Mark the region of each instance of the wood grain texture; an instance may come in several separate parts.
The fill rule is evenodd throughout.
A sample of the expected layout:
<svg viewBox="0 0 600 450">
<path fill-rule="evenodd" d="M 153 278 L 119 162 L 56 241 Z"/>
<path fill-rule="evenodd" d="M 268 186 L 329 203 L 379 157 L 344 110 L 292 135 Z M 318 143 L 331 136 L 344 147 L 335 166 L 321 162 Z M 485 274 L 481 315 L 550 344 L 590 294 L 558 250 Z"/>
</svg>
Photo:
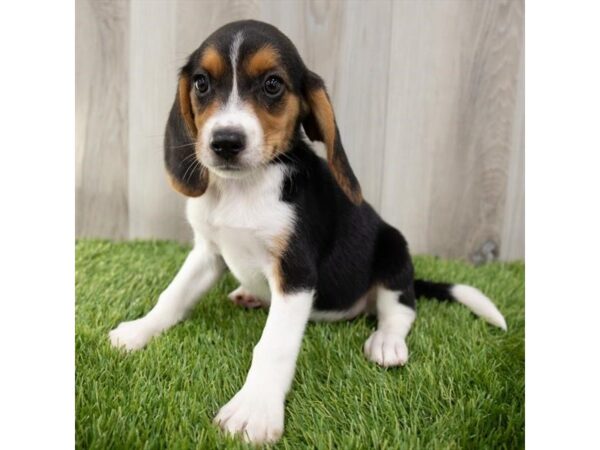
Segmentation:
<svg viewBox="0 0 600 450">
<path fill-rule="evenodd" d="M 177 72 L 180 65 L 175 55 L 177 26 L 176 21 L 177 2 L 168 1 L 153 1 L 131 0 L 130 43 L 131 63 L 129 101 L 129 134 L 130 138 L 129 163 L 131 169 L 129 175 L 129 197 L 130 205 L 129 238 L 157 238 L 187 240 L 192 237 L 184 215 L 184 197 L 173 190 L 168 183 L 163 161 L 163 138 L 166 121 L 176 93 Z"/>
<path fill-rule="evenodd" d="M 100 237 L 123 238 L 128 237 L 128 126 L 128 72 L 129 2 L 78 0 L 76 4 L 76 156 L 76 235 L 80 237 Z"/>
<path fill-rule="evenodd" d="M 230 21 L 251 18 L 273 23 L 291 38 L 309 67 L 324 78 L 330 94 L 344 145 L 367 198 L 383 217 L 405 233 L 414 252 L 466 258 L 478 263 L 498 257 L 509 259 L 524 257 L 524 203 L 523 0 L 295 1 L 257 0 L 164 0 L 131 2 L 104 2 L 105 8 L 128 9 L 130 20 L 124 26 L 130 50 L 129 86 L 119 98 L 118 110 L 129 105 L 129 116 L 124 121 L 129 141 L 125 162 L 114 173 L 91 173 L 91 167 L 100 163 L 111 169 L 115 164 L 99 135 L 88 135 L 88 140 L 78 139 L 78 222 L 108 237 L 148 237 L 190 239 L 190 233 L 183 216 L 183 197 L 170 190 L 164 174 L 162 158 L 162 139 L 166 118 L 174 96 L 177 70 L 190 54 L 213 30 Z M 94 214 L 94 209 L 79 207 L 109 186 L 112 199 L 120 194 L 126 208 L 106 214 Z M 97 98 L 82 96 L 77 109 L 78 118 L 102 112 L 102 105 Z M 86 49 L 94 35 L 78 31 L 78 48 Z M 78 20 L 101 20 L 81 7 L 77 8 Z M 123 55 L 127 42 L 113 52 Z M 77 90 L 85 93 L 87 86 L 78 82 Z M 89 10 L 93 1 L 83 2 Z"/>
<path fill-rule="evenodd" d="M 510 260 L 524 258 L 525 240 L 524 226 L 525 220 L 525 99 L 524 51 L 521 52 L 520 71 L 518 79 L 517 100 L 513 129 L 512 144 L 509 150 L 509 162 L 506 201 L 504 212 L 499 259 Z"/>
<path fill-rule="evenodd" d="M 341 1 L 337 2 L 295 2 L 293 12 L 287 4 L 277 9 L 272 7 L 264 8 L 264 17 L 287 34 L 297 46 L 308 67 L 324 79 L 331 98 L 345 149 L 351 164 L 361 183 L 364 197 L 377 209 L 380 205 L 381 180 L 383 173 L 383 153 L 385 131 L 386 89 L 389 73 L 389 60 L 391 29 L 391 1 L 378 1 L 375 8 L 371 2 Z M 377 32 L 372 32 L 375 25 Z"/>
<path fill-rule="evenodd" d="M 414 252 L 468 258 L 475 262 L 481 262 L 499 255 L 504 216 L 510 154 L 519 152 L 519 142 L 514 139 L 514 130 L 523 120 L 517 100 L 523 37 L 523 4 L 520 0 L 510 1 L 476 2 L 467 0 L 448 2 L 429 1 L 417 2 L 394 2 L 393 7 L 393 27 L 388 108 L 386 134 L 385 167 L 396 169 L 384 171 L 382 215 L 406 234 Z"/>
</svg>

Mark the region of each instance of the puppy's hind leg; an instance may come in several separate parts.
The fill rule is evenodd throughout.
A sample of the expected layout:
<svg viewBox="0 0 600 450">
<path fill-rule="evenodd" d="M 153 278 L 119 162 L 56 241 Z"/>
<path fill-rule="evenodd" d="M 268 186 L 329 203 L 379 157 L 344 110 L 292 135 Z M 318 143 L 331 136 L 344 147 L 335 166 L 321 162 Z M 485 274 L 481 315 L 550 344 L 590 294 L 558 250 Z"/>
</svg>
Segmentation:
<svg viewBox="0 0 600 450">
<path fill-rule="evenodd" d="M 377 294 L 377 306 L 378 328 L 366 341 L 364 347 L 365 354 L 368 359 L 384 367 L 403 365 L 408 361 L 408 349 L 405 340 L 416 316 L 415 308 L 400 303 L 405 293 L 401 291 L 395 291 L 384 288 L 379 288 Z"/>
<path fill-rule="evenodd" d="M 250 309 L 262 307 L 266 305 L 265 301 L 259 297 L 255 295 L 248 289 L 241 285 L 232 292 L 228 294 L 228 298 L 234 303 L 239 306 Z"/>
<path fill-rule="evenodd" d="M 413 283 L 413 268 L 406 242 L 400 233 L 393 228 L 386 225 L 380 233 L 378 239 L 374 272 L 378 284 L 377 289 L 376 308 L 378 323 L 377 329 L 366 341 L 364 347 L 365 354 L 368 359 L 384 367 L 404 365 L 408 359 L 408 349 L 405 340 L 416 317 L 414 288 Z"/>
</svg>

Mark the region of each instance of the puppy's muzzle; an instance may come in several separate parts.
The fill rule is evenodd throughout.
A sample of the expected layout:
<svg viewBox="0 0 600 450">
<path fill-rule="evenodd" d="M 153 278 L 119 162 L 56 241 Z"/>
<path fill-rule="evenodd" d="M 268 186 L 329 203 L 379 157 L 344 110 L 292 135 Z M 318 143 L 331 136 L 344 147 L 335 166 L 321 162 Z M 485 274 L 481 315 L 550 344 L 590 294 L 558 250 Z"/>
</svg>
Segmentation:
<svg viewBox="0 0 600 450">
<path fill-rule="evenodd" d="M 210 144 L 211 150 L 219 157 L 228 161 L 232 160 L 241 152 L 246 148 L 246 137 L 244 132 L 237 128 L 226 127 L 228 128 L 220 128 L 214 131 Z"/>
</svg>

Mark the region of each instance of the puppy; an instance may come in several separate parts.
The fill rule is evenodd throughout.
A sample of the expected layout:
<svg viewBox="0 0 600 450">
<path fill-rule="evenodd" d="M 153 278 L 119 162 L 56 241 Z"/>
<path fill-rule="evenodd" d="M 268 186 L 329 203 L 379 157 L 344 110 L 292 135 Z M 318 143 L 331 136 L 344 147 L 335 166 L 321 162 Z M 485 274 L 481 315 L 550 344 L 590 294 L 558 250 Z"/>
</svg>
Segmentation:
<svg viewBox="0 0 600 450">
<path fill-rule="evenodd" d="M 190 56 L 186 65 L 181 69 L 175 98 L 166 127 L 164 159 L 172 186 L 188 198 L 186 215 L 194 231 L 194 247 L 176 277 L 159 298 L 154 308 L 144 318 L 120 324 L 109 336 L 113 345 L 129 350 L 142 349 L 151 338 L 179 323 L 228 268 L 241 285 L 229 297 L 246 306 L 268 305 L 268 317 L 261 338 L 254 348 L 252 362 L 246 381 L 237 394 L 216 415 L 215 422 L 226 431 L 256 443 L 277 441 L 284 429 L 284 401 L 291 384 L 305 326 L 309 320 L 346 320 L 371 311 L 378 316 L 377 330 L 363 344 L 366 358 L 384 367 L 406 364 L 408 351 L 405 339 L 415 318 L 415 299 L 422 296 L 460 302 L 492 324 L 506 330 L 504 318 L 487 297 L 473 287 L 415 280 L 407 243 L 400 232 L 383 221 L 362 196 L 360 185 L 349 164 L 323 80 L 305 66 L 292 42 L 273 26 L 255 21 L 238 21 L 219 28 Z M 308 139 L 325 143 L 327 162 L 316 155 L 303 137 L 303 131 Z"/>
</svg>

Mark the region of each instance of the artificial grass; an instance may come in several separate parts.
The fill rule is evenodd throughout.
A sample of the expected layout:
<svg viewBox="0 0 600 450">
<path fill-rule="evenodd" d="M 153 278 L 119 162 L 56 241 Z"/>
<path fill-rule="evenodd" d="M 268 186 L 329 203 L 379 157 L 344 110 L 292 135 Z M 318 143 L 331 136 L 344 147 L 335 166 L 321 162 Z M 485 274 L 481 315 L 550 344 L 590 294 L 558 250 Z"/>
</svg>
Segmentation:
<svg viewBox="0 0 600 450">
<path fill-rule="evenodd" d="M 493 263 L 476 268 L 465 263 L 426 257 L 415 257 L 416 274 L 422 278 L 466 283 L 479 287 L 494 300 L 507 319 L 508 333 L 487 325 L 461 305 L 424 300 L 418 303 L 418 318 L 407 340 L 410 353 L 409 363 L 403 368 L 383 369 L 364 359 L 362 345 L 376 325 L 372 319 L 360 318 L 350 322 L 308 324 L 293 385 L 287 400 L 284 437 L 274 448 L 363 449 L 397 449 L 520 448 L 524 446 L 524 263 Z M 128 354 L 110 347 L 106 333 L 122 321 L 140 317 L 148 311 L 176 273 L 190 248 L 176 243 L 143 241 L 124 243 L 80 239 L 76 245 L 76 448 L 109 449 L 188 449 L 253 448 L 235 439 L 225 437 L 211 422 L 216 412 L 242 385 L 250 363 L 253 345 L 258 341 L 268 313 L 262 310 L 242 310 L 225 298 L 237 283 L 227 274 L 199 304 L 189 319 L 154 340 L 142 351 Z"/>
</svg>

